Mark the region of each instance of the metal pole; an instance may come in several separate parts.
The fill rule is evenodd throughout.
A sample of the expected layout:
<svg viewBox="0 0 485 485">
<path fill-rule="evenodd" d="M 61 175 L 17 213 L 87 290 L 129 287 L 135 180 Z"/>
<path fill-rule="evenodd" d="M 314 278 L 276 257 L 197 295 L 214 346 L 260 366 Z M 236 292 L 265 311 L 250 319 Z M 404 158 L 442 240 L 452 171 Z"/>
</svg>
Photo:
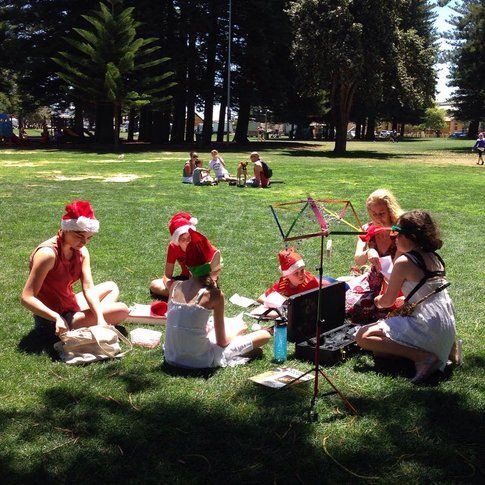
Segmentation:
<svg viewBox="0 0 485 485">
<path fill-rule="evenodd" d="M 231 141 L 230 140 L 230 130 L 231 108 L 230 101 L 231 63 L 231 52 L 232 30 L 232 0 L 229 0 L 228 5 L 228 47 L 227 70 L 227 142 Z"/>
</svg>

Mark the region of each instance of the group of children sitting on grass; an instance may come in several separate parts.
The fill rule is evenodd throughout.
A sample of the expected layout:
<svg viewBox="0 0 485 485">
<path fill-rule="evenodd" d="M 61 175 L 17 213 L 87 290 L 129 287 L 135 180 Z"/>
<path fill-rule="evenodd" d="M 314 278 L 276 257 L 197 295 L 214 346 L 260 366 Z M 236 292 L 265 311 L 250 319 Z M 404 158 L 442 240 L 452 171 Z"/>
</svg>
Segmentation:
<svg viewBox="0 0 485 485">
<path fill-rule="evenodd" d="M 415 363 L 416 375 L 412 382 L 422 382 L 438 369 L 443 369 L 449 357 L 455 337 L 455 325 L 453 305 L 446 290 L 444 262 L 436 252 L 442 245 L 437 226 L 426 211 L 402 212 L 392 194 L 386 190 L 378 190 L 368 197 L 367 208 L 371 221 L 363 227 L 365 234 L 358 239 L 355 258 L 359 266 L 368 263 L 370 267 L 349 284 L 347 307 L 348 316 L 362 325 L 357 333 L 357 344 L 379 355 L 406 357 Z M 170 241 L 168 245 L 164 277 L 151 281 L 150 289 L 153 297 L 168 299 L 168 306 L 164 352 L 166 361 L 173 365 L 191 368 L 200 368 L 224 366 L 268 342 L 272 335 L 266 329 L 248 333 L 245 325 L 226 327 L 224 319 L 224 295 L 217 283 L 223 266 L 220 251 L 196 228 L 197 220 L 188 213 L 176 213 L 169 222 Z M 37 246 L 30 258 L 30 273 L 22 293 L 21 302 L 33 313 L 36 329 L 57 336 L 71 329 L 95 325 L 115 325 L 121 323 L 130 312 L 124 303 L 118 302 L 119 291 L 115 282 L 93 283 L 87 244 L 99 230 L 99 223 L 89 202 L 75 201 L 67 206 L 57 235 Z M 286 297 L 319 287 L 319 280 L 306 269 L 303 258 L 290 247 L 278 253 L 281 278 L 264 293 L 276 291 Z M 379 276 L 380 256 L 390 253 L 394 259 L 394 267 L 388 281 Z M 389 316 L 389 309 L 401 306 L 405 300 L 407 305 L 419 302 L 411 312 Z M 74 295 L 72 286 L 80 279 L 83 292 Z M 175 263 L 181 267 L 181 274 L 174 276 Z M 323 281 L 323 285 L 331 284 L 331 279 Z"/>
<path fill-rule="evenodd" d="M 231 176 L 228 171 L 225 162 L 216 149 L 211 151 L 211 159 L 207 168 L 203 168 L 203 162 L 195 151 L 190 152 L 190 157 L 184 164 L 181 182 L 198 186 L 216 185 L 220 182 L 227 182 L 243 186 L 247 186 L 265 188 L 269 186 L 269 179 L 271 176 L 268 166 L 262 160 L 257 152 L 252 152 L 249 157 L 253 166 L 252 168 L 253 176 L 248 178 L 247 170 L 248 162 L 244 161 L 239 162 L 237 168 L 236 176 Z M 210 175 L 212 170 L 215 176 Z"/>
</svg>

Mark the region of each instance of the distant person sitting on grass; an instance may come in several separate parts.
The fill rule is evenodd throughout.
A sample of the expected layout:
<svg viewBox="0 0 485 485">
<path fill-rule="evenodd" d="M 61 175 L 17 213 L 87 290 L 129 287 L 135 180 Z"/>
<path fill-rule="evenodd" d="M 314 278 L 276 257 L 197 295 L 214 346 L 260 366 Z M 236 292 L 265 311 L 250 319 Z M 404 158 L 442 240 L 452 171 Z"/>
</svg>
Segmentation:
<svg viewBox="0 0 485 485">
<path fill-rule="evenodd" d="M 253 164 L 253 170 L 254 176 L 248 181 L 248 185 L 250 185 L 254 187 L 265 188 L 269 186 L 269 178 L 265 172 L 262 160 L 257 152 L 252 152 L 250 155 L 250 159 Z"/>
<path fill-rule="evenodd" d="M 156 298 L 166 300 L 169 294 L 167 286 L 167 282 L 172 279 L 177 280 L 186 280 L 189 276 L 189 271 L 185 263 L 186 253 L 186 248 L 190 241 L 189 229 L 194 229 L 198 221 L 196 217 L 192 217 L 190 213 L 178 212 L 170 220 L 168 225 L 171 238 L 167 248 L 166 261 L 163 278 L 152 280 L 150 287 L 151 295 Z M 177 262 L 181 269 L 180 275 L 174 277 L 175 262 Z"/>
<path fill-rule="evenodd" d="M 485 150 L 485 141 L 483 133 L 480 133 L 476 142 L 472 149 L 472 151 L 476 150 L 478 153 L 478 157 L 477 164 L 481 165 L 485 165 L 484 164 L 483 154 Z"/>
<path fill-rule="evenodd" d="M 192 176 L 192 181 L 194 185 L 198 186 L 202 186 L 213 185 L 217 182 L 210 176 L 210 171 L 203 168 L 203 163 L 201 159 L 197 159 L 195 163 L 195 167 Z"/>
<path fill-rule="evenodd" d="M 220 156 L 218 151 L 214 149 L 211 152 L 212 159 L 209 163 L 208 168 L 210 170 L 214 170 L 216 179 L 219 181 L 223 181 L 229 179 L 229 173 L 226 168 L 224 160 Z"/>
<path fill-rule="evenodd" d="M 59 335 L 69 330 L 82 327 L 108 324 L 115 325 L 122 322 L 130 312 L 124 303 L 118 302 L 119 290 L 116 284 L 110 281 L 94 285 L 91 272 L 89 253 L 86 246 L 99 229 L 99 224 L 89 202 L 77 200 L 66 206 L 66 211 L 61 220 L 61 229 L 56 236 L 38 245 L 30 257 L 30 273 L 21 296 L 21 303 L 33 313 L 36 330 L 41 334 L 50 336 Z M 74 294 L 72 287 L 79 280 L 82 286 L 82 293 Z"/>
<path fill-rule="evenodd" d="M 198 154 L 196 152 L 192 151 L 191 153 L 190 151 L 190 156 L 189 160 L 186 161 L 183 168 L 182 181 L 183 183 L 187 183 L 189 184 L 193 183 L 193 178 L 192 180 L 193 172 L 193 171 L 195 167 L 195 162 L 198 158 Z"/>
<path fill-rule="evenodd" d="M 243 335 L 247 327 L 242 323 L 229 328 L 224 319 L 224 295 L 217 285 L 222 263 L 220 252 L 210 243 L 206 237 L 194 230 L 189 230 L 190 241 L 186 253 L 186 262 L 190 272 L 190 277 L 187 281 L 179 282 L 169 281 L 170 296 L 168 305 L 164 351 L 165 359 L 168 364 L 186 368 L 210 368 L 229 365 L 258 347 L 268 342 L 270 335 L 267 331 L 261 330 Z M 213 315 L 213 323 L 208 319 Z"/>
</svg>

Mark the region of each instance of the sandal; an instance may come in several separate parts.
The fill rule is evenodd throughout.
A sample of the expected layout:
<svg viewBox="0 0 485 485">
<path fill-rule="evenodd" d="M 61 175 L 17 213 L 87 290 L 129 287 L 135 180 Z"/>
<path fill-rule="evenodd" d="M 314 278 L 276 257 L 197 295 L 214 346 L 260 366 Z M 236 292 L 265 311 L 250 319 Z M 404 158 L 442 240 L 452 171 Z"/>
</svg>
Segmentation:
<svg viewBox="0 0 485 485">
<path fill-rule="evenodd" d="M 422 360 L 415 363 L 416 371 L 416 376 L 410 381 L 414 384 L 419 384 L 423 382 L 433 374 L 439 367 L 441 363 L 440 359 L 436 355 L 432 354 L 431 355 Z"/>
</svg>

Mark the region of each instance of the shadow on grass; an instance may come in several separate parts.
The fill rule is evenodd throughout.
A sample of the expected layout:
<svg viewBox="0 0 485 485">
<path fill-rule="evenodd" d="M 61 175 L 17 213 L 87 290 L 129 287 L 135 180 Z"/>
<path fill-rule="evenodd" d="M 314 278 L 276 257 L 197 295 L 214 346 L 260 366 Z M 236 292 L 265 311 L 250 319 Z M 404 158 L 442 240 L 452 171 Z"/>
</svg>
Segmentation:
<svg viewBox="0 0 485 485">
<path fill-rule="evenodd" d="M 407 477 L 415 481 L 479 483 L 484 471 L 478 465 L 483 418 L 463 393 L 404 385 L 375 398 L 351 397 L 362 417 L 355 420 L 347 415 L 326 410 L 319 429 L 302 418 L 311 395 L 311 386 L 296 387 L 268 397 L 267 389 L 245 382 L 225 399 L 206 401 L 195 394 L 180 394 L 186 379 L 170 375 L 164 381 L 164 388 L 157 388 L 160 369 L 148 370 L 142 363 L 130 372 L 103 364 L 92 369 L 97 380 L 110 379 L 119 392 L 114 397 L 102 395 L 101 386 L 70 379 L 57 384 L 44 392 L 41 405 L 23 412 L 0 410 L 0 428 L 5 437 L 15 432 L 15 446 L 0 448 L 0 468 L 6 483 L 83 483 L 101 481 L 108 483 L 241 483 L 334 483 L 355 481 L 356 477 L 345 472 L 330 459 L 326 450 L 342 465 L 364 476 L 377 476 L 386 484 L 389 477 Z M 244 413 L 247 404 L 258 404 L 259 413 Z M 331 424 L 342 427 L 340 433 L 334 436 L 327 428 Z M 483 361 L 477 360 L 473 365 L 483 366 Z M 19 453 L 30 460 L 19 460 Z M 203 378 L 200 382 L 201 393 L 204 385 Z"/>
<path fill-rule="evenodd" d="M 54 362 L 60 360 L 57 352 L 54 350 L 53 345 L 57 342 L 59 342 L 59 338 L 54 335 L 49 335 L 44 332 L 42 332 L 35 328 L 32 328 L 27 334 L 23 336 L 18 345 L 17 348 L 20 352 L 39 355 L 43 353 L 47 354 Z"/>
<path fill-rule="evenodd" d="M 363 159 L 386 160 L 391 160 L 409 158 L 409 154 L 405 153 L 397 153 L 383 152 L 368 150 L 353 150 L 349 148 L 348 152 L 344 154 L 337 154 L 332 151 L 317 150 L 293 149 L 287 151 L 285 155 L 299 157 L 329 158 L 330 159 Z M 428 157 L 433 155 L 427 154 L 420 153 L 420 157 Z"/>
</svg>

